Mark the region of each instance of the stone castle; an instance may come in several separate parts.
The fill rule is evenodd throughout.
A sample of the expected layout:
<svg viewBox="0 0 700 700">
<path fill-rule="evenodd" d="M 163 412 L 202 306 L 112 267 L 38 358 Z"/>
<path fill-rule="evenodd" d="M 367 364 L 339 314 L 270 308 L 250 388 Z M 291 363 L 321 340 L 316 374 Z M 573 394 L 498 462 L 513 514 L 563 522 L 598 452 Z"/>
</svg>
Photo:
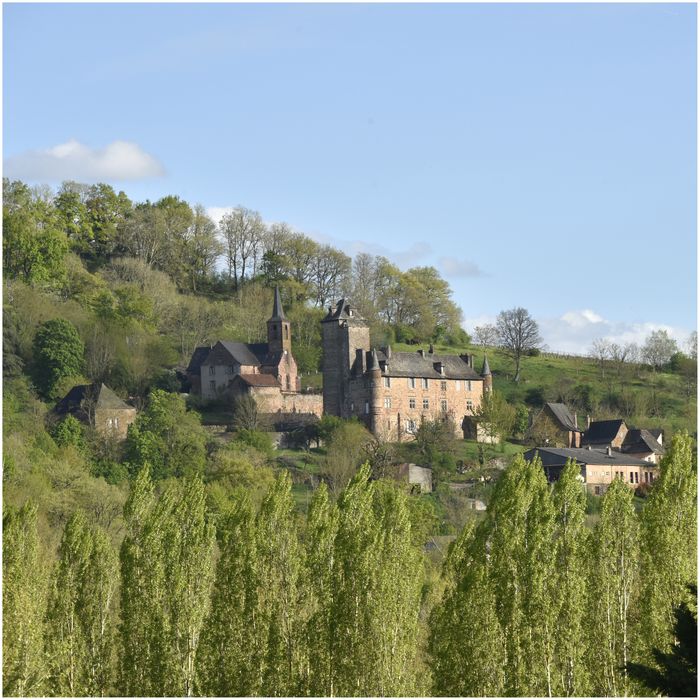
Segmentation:
<svg viewBox="0 0 700 700">
<path fill-rule="evenodd" d="M 376 436 L 392 441 L 411 440 L 421 421 L 447 417 L 453 420 L 456 436 L 478 438 L 473 412 L 479 408 L 484 393 L 492 390 L 492 378 L 486 357 L 480 372 L 475 371 L 473 355 L 438 355 L 432 349 L 393 353 L 391 347 L 373 348 L 370 342 L 369 326 L 347 299 L 341 299 L 322 321 L 322 350 L 323 396 L 302 393 L 292 349 L 292 329 L 283 309 L 278 289 L 276 288 L 271 319 L 267 323 L 268 343 L 250 344 L 219 341 L 214 345 L 197 348 L 187 369 L 193 392 L 209 400 L 225 395 L 254 397 L 262 412 L 277 413 L 327 414 L 345 418 L 357 418 Z"/>
</svg>

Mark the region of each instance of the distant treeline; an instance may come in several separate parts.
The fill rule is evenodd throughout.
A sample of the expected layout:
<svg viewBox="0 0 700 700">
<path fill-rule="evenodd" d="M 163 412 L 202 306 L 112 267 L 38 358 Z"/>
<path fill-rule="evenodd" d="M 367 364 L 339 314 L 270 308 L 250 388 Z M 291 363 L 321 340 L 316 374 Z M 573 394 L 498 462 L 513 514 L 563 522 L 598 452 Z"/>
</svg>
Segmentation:
<svg viewBox="0 0 700 700">
<path fill-rule="evenodd" d="M 631 489 L 616 479 L 603 498 L 595 527 L 586 527 L 586 497 L 577 466 L 569 463 L 552 489 L 540 464 L 517 457 L 498 482 L 484 520 L 466 528 L 451 547 L 440 577 L 431 576 L 421 547 L 426 538 L 409 497 L 390 482 L 371 480 L 369 466 L 362 467 L 335 501 L 323 485 L 317 489 L 305 518 L 295 512 L 290 477 L 285 471 L 272 483 L 258 506 L 243 489 L 230 491 L 216 516 L 208 510 L 203 483 L 195 476 L 155 486 L 145 466 L 133 483 L 124 508 L 125 535 L 118 556 L 103 531 L 78 511 L 66 523 L 56 563 L 48 570 L 33 505 L 5 509 L 3 525 L 3 688 L 5 695 L 231 696 L 235 695 L 394 696 L 417 695 L 482 696 L 564 696 L 648 694 L 631 662 L 664 670 L 663 653 L 674 654 L 674 612 L 691 597 L 686 586 L 697 577 L 696 465 L 689 436 L 676 435 L 661 465 L 661 475 L 641 511 L 636 510 Z M 682 658 L 674 669 L 675 688 L 692 690 L 693 668 Z"/>
</svg>

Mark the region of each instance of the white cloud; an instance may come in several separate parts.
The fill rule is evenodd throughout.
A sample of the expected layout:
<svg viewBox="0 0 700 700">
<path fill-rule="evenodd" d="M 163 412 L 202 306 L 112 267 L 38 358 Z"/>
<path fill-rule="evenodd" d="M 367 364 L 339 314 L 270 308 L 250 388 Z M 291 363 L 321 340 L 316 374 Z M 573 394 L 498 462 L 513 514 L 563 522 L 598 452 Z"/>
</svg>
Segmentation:
<svg viewBox="0 0 700 700">
<path fill-rule="evenodd" d="M 467 278 L 482 277 L 485 273 L 479 268 L 477 264 L 469 260 L 446 257 L 440 257 L 439 262 L 442 272 L 446 277 Z"/>
<path fill-rule="evenodd" d="M 636 343 L 641 346 L 653 330 L 666 330 L 681 348 L 685 348 L 691 329 L 650 322 L 631 323 L 622 321 L 612 321 L 589 309 L 567 311 L 557 318 L 536 318 L 544 343 L 549 351 L 582 355 L 587 355 L 594 340 L 603 338 L 621 345 L 629 343 Z M 471 335 L 477 325 L 495 324 L 497 316 L 482 315 L 464 319 L 463 326 Z"/>
<path fill-rule="evenodd" d="M 66 180 L 74 180 L 86 182 L 125 180 L 137 180 L 165 175 L 165 171 L 157 159 L 144 151 L 135 143 L 123 141 L 115 141 L 100 149 L 93 149 L 73 139 L 65 143 L 43 150 L 28 151 L 5 159 L 4 168 L 6 176 L 28 181 L 55 182 Z"/>
</svg>

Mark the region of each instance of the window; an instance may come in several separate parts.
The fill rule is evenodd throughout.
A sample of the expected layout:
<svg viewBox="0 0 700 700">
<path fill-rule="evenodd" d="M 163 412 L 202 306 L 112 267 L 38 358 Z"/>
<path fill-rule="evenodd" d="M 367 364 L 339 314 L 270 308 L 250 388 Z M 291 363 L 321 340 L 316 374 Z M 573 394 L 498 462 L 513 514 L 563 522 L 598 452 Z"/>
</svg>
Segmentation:
<svg viewBox="0 0 700 700">
<path fill-rule="evenodd" d="M 428 389 L 428 381 L 430 381 L 426 378 L 422 378 L 421 381 L 423 390 L 424 389 Z"/>
<path fill-rule="evenodd" d="M 209 366 L 209 375 L 211 376 L 215 375 L 216 371 L 215 366 L 211 365 L 213 366 Z"/>
<path fill-rule="evenodd" d="M 416 424 L 415 420 L 409 418 L 406 422 L 406 431 L 409 433 L 414 433 L 416 430 Z"/>
<path fill-rule="evenodd" d="M 472 389 L 471 382 L 471 380 L 466 380 L 466 389 L 469 393 Z"/>
<path fill-rule="evenodd" d="M 473 402 L 470 398 L 466 401 L 466 405 L 467 409 L 471 410 L 473 407 Z"/>
<path fill-rule="evenodd" d="M 634 483 L 634 475 L 631 471 L 630 474 L 630 483 Z"/>
<path fill-rule="evenodd" d="M 276 339 L 277 337 L 277 327 L 276 325 L 272 325 L 272 339 Z"/>
<path fill-rule="evenodd" d="M 639 474 L 640 473 L 636 472 L 634 474 L 634 478 L 635 484 L 640 482 L 638 480 Z"/>
<path fill-rule="evenodd" d="M 389 377 L 384 377 L 383 379 L 384 387 L 389 388 L 391 387 L 391 378 Z"/>
<path fill-rule="evenodd" d="M 365 403 L 365 414 L 369 414 L 369 403 L 367 400 Z"/>
<path fill-rule="evenodd" d="M 423 408 L 424 410 L 428 410 L 429 408 L 429 399 L 425 398 L 424 400 L 423 398 Z"/>
<path fill-rule="evenodd" d="M 391 397 L 385 397 L 384 402 L 384 407 L 387 408 L 391 408 L 392 406 L 392 402 Z"/>
<path fill-rule="evenodd" d="M 446 392 L 447 390 L 447 381 L 443 380 L 441 380 L 440 385 L 441 391 Z"/>
<path fill-rule="evenodd" d="M 456 381 L 455 382 L 455 389 L 456 391 L 460 391 L 461 386 L 461 382 L 458 380 Z"/>
<path fill-rule="evenodd" d="M 595 495 L 599 496 L 600 494 L 600 486 L 596 486 L 594 487 Z"/>
<path fill-rule="evenodd" d="M 209 383 L 209 387 L 211 391 L 215 391 L 216 389 L 216 384 L 215 380 L 211 380 Z"/>
<path fill-rule="evenodd" d="M 350 411 L 353 412 L 354 412 L 354 404 L 355 403 L 351 402 L 350 407 Z"/>
<path fill-rule="evenodd" d="M 411 389 L 415 389 L 416 385 L 416 381 L 414 377 L 410 377 L 409 379 L 408 377 L 408 387 Z"/>
<path fill-rule="evenodd" d="M 409 401 L 409 408 L 411 409 L 415 409 L 416 407 L 416 402 L 415 398 L 410 398 Z"/>
<path fill-rule="evenodd" d="M 644 473 L 644 478 L 646 483 L 649 483 L 649 473 L 647 472 Z"/>
<path fill-rule="evenodd" d="M 289 328 L 286 324 L 284 327 L 284 335 L 285 339 L 288 339 L 289 337 Z"/>
<path fill-rule="evenodd" d="M 448 404 L 447 400 L 443 399 L 442 401 L 441 399 L 441 409 L 443 412 L 447 412 L 448 408 Z"/>
<path fill-rule="evenodd" d="M 225 371 L 226 374 L 229 375 L 233 375 L 234 373 L 234 369 L 233 365 L 228 365 L 230 366 L 226 366 Z"/>
</svg>

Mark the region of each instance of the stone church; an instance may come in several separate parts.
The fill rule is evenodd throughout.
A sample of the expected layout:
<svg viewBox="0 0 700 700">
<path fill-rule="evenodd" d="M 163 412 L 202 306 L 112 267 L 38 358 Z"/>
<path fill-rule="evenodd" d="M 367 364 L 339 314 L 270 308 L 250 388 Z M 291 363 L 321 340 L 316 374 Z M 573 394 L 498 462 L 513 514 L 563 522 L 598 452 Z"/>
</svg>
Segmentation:
<svg viewBox="0 0 700 700">
<path fill-rule="evenodd" d="M 345 299 L 339 301 L 335 309 L 331 307 L 322 322 L 323 366 L 323 413 L 346 418 L 357 417 L 375 435 L 391 441 L 410 441 L 422 420 L 448 416 L 454 421 L 457 436 L 478 437 L 472 417 L 473 411 L 479 408 L 484 393 L 492 390 L 492 378 L 486 357 L 480 374 L 474 369 L 474 355 L 441 355 L 421 349 L 414 352 L 392 352 L 391 347 L 377 349 L 370 346 L 369 325 Z"/>
</svg>

